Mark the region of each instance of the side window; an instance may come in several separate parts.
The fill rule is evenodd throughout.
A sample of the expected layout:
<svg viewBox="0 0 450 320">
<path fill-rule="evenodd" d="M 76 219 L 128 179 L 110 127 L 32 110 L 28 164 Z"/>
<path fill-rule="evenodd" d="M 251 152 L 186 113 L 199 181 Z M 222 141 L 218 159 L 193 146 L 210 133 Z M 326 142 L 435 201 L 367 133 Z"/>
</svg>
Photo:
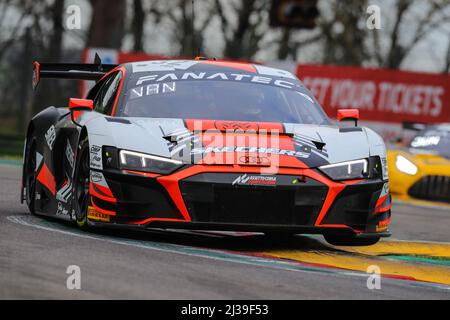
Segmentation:
<svg viewBox="0 0 450 320">
<path fill-rule="evenodd" d="M 104 82 L 94 99 L 94 107 L 97 112 L 105 114 L 109 114 L 112 110 L 111 110 L 114 104 L 115 99 L 118 92 L 119 85 L 123 74 L 119 71 L 110 75 Z"/>
</svg>

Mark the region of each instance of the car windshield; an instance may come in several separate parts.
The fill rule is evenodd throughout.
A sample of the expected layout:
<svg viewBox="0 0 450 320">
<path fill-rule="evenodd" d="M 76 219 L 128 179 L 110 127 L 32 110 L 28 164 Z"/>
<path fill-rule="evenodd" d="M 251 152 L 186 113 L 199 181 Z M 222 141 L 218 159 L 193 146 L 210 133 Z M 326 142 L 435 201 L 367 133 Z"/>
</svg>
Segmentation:
<svg viewBox="0 0 450 320">
<path fill-rule="evenodd" d="M 220 120 L 293 123 L 308 124 L 329 124 L 328 119 L 322 109 L 317 103 L 297 80 L 276 80 L 277 78 L 260 77 L 262 81 L 271 82 L 271 84 L 256 83 L 249 81 L 195 80 L 168 81 L 141 83 L 135 79 L 130 80 L 126 93 L 125 100 L 118 115 L 128 117 L 174 118 L 191 119 Z"/>
<path fill-rule="evenodd" d="M 435 154 L 440 155 L 450 160 L 450 128 L 443 128 L 435 127 L 437 128 L 427 129 L 420 133 L 411 140 L 410 147 L 411 151 L 416 152 L 427 152 Z"/>
</svg>

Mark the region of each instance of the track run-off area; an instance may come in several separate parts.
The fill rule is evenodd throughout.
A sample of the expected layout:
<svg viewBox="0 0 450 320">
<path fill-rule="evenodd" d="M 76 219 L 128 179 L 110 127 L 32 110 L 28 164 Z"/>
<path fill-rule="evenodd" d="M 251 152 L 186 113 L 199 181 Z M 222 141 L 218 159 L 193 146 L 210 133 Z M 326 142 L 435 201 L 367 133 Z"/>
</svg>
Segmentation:
<svg viewBox="0 0 450 320">
<path fill-rule="evenodd" d="M 131 231 L 127 230 L 101 229 L 86 232 L 69 223 L 31 215 L 26 206 L 19 203 L 21 168 L 13 162 L 0 164 L 0 298 L 71 299 L 279 299 L 450 299 L 450 207 L 437 204 L 394 202 L 391 229 L 393 236 L 368 247 L 337 247 L 329 245 L 319 236 L 297 236 L 285 238 L 272 238 L 261 234 L 172 230 Z M 67 290 L 67 268 L 72 265 L 80 266 L 81 274 L 81 290 Z M 381 273 L 381 289 L 369 289 L 367 283 L 371 274 L 366 269 L 375 265 Z"/>
</svg>

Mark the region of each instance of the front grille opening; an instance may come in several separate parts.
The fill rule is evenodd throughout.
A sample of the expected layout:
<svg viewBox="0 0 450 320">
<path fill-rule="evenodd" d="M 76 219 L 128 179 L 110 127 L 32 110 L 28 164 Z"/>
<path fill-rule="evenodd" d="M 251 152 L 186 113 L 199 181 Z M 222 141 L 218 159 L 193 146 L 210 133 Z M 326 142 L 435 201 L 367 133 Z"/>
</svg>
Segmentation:
<svg viewBox="0 0 450 320">
<path fill-rule="evenodd" d="M 349 186 L 340 193 L 322 222 L 322 224 L 345 224 L 355 229 L 362 230 L 366 229 L 369 217 L 372 213 L 376 202 L 380 194 L 383 183 L 368 185 L 359 185 Z"/>
<path fill-rule="evenodd" d="M 273 188 L 256 188 L 240 186 L 236 187 L 188 182 L 181 182 L 180 187 L 193 222 L 198 222 L 273 225 L 307 226 L 313 225 L 319 213 L 328 191 L 328 187 L 306 187 L 277 189 Z"/>
</svg>

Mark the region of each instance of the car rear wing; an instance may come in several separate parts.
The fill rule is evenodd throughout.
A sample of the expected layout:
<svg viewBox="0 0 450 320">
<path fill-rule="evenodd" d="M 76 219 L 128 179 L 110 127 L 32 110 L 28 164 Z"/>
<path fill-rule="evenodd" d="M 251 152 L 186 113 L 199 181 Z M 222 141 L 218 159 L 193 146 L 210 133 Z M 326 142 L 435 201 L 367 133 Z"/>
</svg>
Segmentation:
<svg viewBox="0 0 450 320">
<path fill-rule="evenodd" d="M 33 79 L 32 84 L 34 90 L 38 85 L 41 78 L 68 79 L 81 80 L 90 80 L 97 81 L 110 71 L 117 67 L 117 65 L 107 64 L 102 64 L 100 58 L 96 56 L 94 64 L 77 64 L 55 63 L 45 63 L 33 62 Z"/>
</svg>

